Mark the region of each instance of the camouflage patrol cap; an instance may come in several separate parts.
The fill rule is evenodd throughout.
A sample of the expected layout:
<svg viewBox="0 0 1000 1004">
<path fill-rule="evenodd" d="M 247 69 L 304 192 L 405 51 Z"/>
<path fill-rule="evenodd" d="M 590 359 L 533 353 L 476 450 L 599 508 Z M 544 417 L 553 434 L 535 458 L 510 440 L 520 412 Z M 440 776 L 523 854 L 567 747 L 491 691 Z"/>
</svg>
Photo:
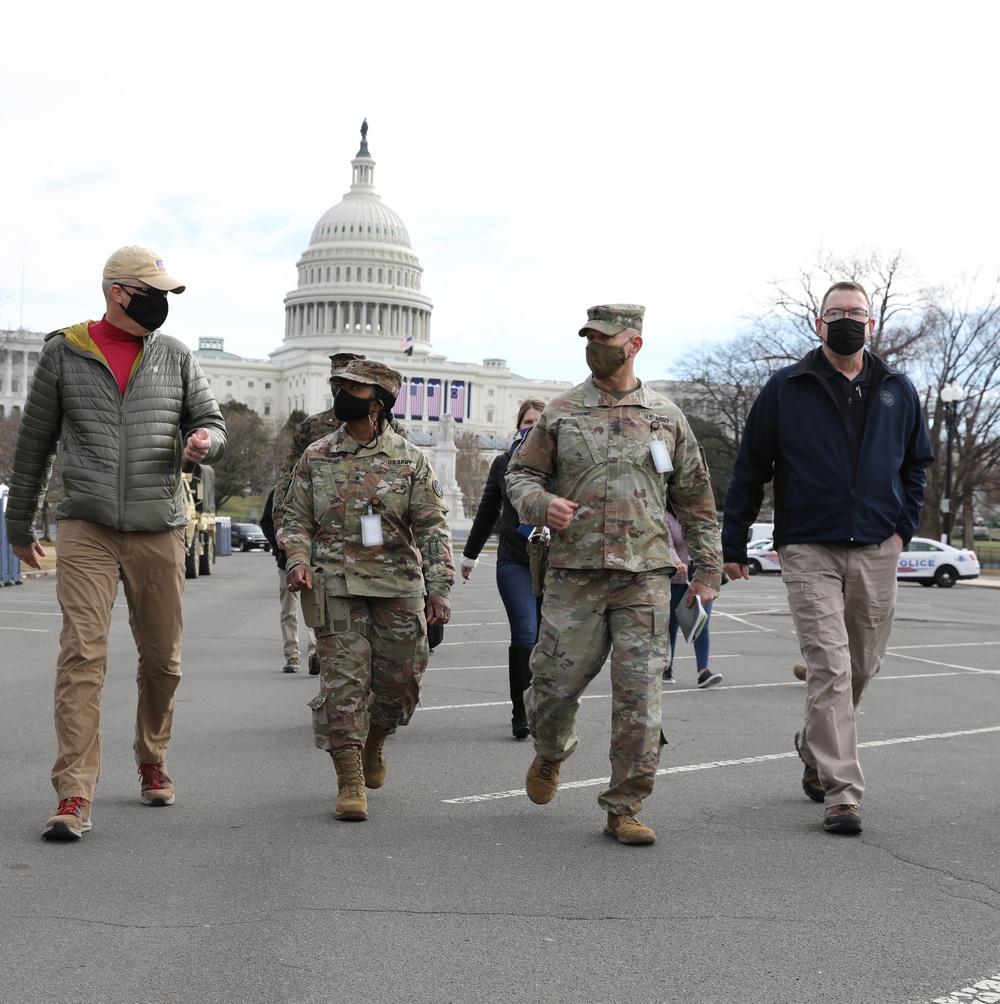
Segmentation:
<svg viewBox="0 0 1000 1004">
<path fill-rule="evenodd" d="M 347 363 L 353 360 L 362 360 L 366 359 L 366 355 L 346 352 L 341 352 L 330 355 L 331 365 L 331 376 L 338 376 Z"/>
<path fill-rule="evenodd" d="M 344 381 L 351 380 L 357 382 L 376 385 L 389 393 L 394 400 L 398 394 L 403 379 L 399 372 L 382 363 L 361 358 L 356 358 L 349 361 L 340 372 L 340 376 Z"/>
<path fill-rule="evenodd" d="M 579 331 L 579 336 L 584 336 L 588 330 L 595 330 L 607 335 L 616 335 L 627 328 L 631 328 L 641 333 L 645 307 L 637 304 L 609 304 L 594 306 L 587 310 L 588 322 Z"/>
</svg>

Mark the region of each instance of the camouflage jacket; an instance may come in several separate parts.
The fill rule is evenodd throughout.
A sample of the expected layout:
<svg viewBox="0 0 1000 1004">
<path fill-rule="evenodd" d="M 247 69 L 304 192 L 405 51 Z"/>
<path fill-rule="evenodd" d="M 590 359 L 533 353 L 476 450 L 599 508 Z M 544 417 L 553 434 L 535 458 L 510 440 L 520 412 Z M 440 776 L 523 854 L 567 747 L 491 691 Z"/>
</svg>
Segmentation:
<svg viewBox="0 0 1000 1004">
<path fill-rule="evenodd" d="M 677 568 L 665 520 L 668 503 L 679 519 L 696 568 L 696 580 L 719 589 L 722 571 L 721 544 L 709 472 L 701 450 L 681 410 L 668 399 L 642 385 L 618 401 L 588 380 L 550 401 L 508 465 L 506 488 L 524 523 L 544 525 L 548 504 L 558 495 L 580 504 L 566 530 L 553 531 L 548 560 L 551 567 L 637 571 Z M 649 444 L 656 438 L 666 443 L 674 470 L 662 474 L 655 471 Z M 546 490 L 554 478 L 556 491 Z"/>
<path fill-rule="evenodd" d="M 285 501 L 283 547 L 287 555 L 287 570 L 305 562 L 324 569 L 328 593 L 336 595 L 396 597 L 431 595 L 448 596 L 454 577 L 450 529 L 442 489 L 421 450 L 386 428 L 375 445 L 366 448 L 355 442 L 342 425 L 336 432 L 308 446 L 295 469 Z M 361 517 L 370 510 L 382 516 L 383 546 L 364 546 L 361 541 Z"/>
<path fill-rule="evenodd" d="M 295 427 L 292 442 L 278 476 L 275 487 L 273 507 L 273 517 L 276 529 L 282 528 L 283 503 L 294 472 L 299 460 L 309 445 L 337 431 L 343 423 L 336 418 L 332 409 L 307 417 Z M 405 438 L 405 428 L 394 418 L 390 417 L 389 424 L 394 431 Z"/>
</svg>

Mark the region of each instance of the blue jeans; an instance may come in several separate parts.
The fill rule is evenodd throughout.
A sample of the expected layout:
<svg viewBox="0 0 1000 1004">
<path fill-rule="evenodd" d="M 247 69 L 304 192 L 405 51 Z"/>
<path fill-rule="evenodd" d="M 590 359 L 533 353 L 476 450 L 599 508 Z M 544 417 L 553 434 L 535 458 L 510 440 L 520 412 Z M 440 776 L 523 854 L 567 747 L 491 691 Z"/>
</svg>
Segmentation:
<svg viewBox="0 0 1000 1004">
<path fill-rule="evenodd" d="M 540 619 L 541 597 L 535 597 L 532 592 L 531 579 L 529 566 L 508 560 L 498 560 L 496 566 L 496 578 L 498 587 L 510 624 L 512 646 L 530 649 L 536 644 Z"/>
<path fill-rule="evenodd" d="M 673 665 L 674 655 L 679 626 L 674 612 L 688 589 L 688 585 L 671 583 L 671 594 L 669 628 L 670 654 L 670 660 L 669 665 Z M 709 620 L 705 625 L 693 644 L 698 670 L 708 668 L 710 646 L 709 637 Z M 710 620 L 712 605 L 711 601 L 704 606 Z"/>
</svg>

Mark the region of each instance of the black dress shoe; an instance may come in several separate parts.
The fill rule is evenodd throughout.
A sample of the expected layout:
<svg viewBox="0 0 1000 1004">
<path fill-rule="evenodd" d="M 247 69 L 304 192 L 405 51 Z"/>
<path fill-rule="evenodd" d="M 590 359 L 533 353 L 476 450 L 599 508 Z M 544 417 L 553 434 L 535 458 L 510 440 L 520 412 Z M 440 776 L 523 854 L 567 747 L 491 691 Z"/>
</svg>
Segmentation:
<svg viewBox="0 0 1000 1004">
<path fill-rule="evenodd" d="M 525 720 L 519 720 L 512 723 L 512 734 L 515 739 L 522 740 L 528 738 L 530 734 L 530 730 Z"/>
</svg>

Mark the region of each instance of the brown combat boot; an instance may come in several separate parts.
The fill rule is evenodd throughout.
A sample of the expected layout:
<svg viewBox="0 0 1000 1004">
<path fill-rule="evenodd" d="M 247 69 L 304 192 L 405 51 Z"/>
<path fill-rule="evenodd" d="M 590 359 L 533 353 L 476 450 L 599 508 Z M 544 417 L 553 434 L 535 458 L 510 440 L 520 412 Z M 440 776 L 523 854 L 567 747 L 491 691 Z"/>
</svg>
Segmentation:
<svg viewBox="0 0 1000 1004">
<path fill-rule="evenodd" d="M 615 837 L 620 843 L 630 845 L 640 845 L 651 844 L 655 842 L 655 833 L 651 828 L 639 822 L 634 814 L 618 815 L 609 812 L 607 824 L 604 829 L 604 834 Z"/>
<path fill-rule="evenodd" d="M 526 775 L 526 792 L 530 800 L 536 804 L 546 804 L 552 800 L 557 789 L 561 767 L 561 761 L 552 761 L 544 759 L 541 755 L 536 755 Z"/>
<path fill-rule="evenodd" d="M 385 732 L 371 725 L 362 754 L 364 781 L 366 787 L 373 789 L 380 788 L 385 783 L 387 772 L 387 766 L 384 749 L 385 743 L 391 732 Z"/>
<path fill-rule="evenodd" d="M 330 752 L 338 776 L 338 794 L 334 814 L 336 819 L 348 821 L 363 821 L 367 819 L 367 804 L 362 767 L 361 751 L 354 747 Z"/>
</svg>

